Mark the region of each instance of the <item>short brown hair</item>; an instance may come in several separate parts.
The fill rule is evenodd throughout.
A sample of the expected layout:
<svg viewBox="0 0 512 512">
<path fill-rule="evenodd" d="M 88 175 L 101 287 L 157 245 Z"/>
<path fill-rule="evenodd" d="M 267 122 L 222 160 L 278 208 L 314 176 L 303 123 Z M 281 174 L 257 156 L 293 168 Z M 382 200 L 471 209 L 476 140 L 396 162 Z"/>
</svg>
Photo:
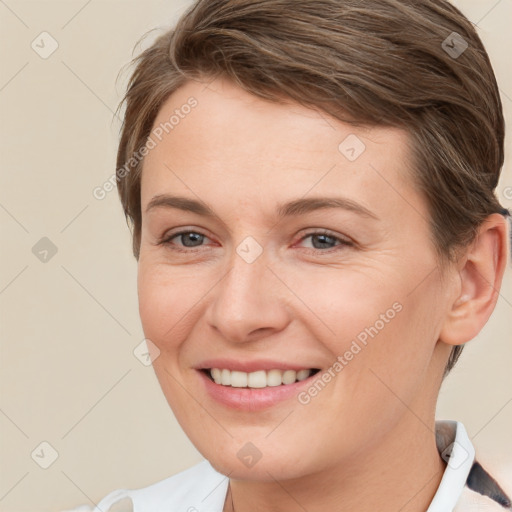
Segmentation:
<svg viewBox="0 0 512 512">
<path fill-rule="evenodd" d="M 505 213 L 494 193 L 504 159 L 504 121 L 499 91 L 489 58 L 473 26 L 458 9 L 445 0 L 221 0 L 198 0 L 181 18 L 175 28 L 167 31 L 133 61 L 135 67 L 122 102 L 126 107 L 117 158 L 118 189 L 126 217 L 133 227 L 133 253 L 138 260 L 140 247 L 141 217 L 140 184 L 143 160 L 133 158 L 146 143 L 158 112 L 166 99 L 189 80 L 209 80 L 223 76 L 252 94 L 271 101 L 292 100 L 308 107 L 319 109 L 338 119 L 357 125 L 403 127 L 410 135 L 412 154 L 411 176 L 426 198 L 429 208 L 432 240 L 441 260 L 453 260 L 457 248 L 464 247 L 474 239 L 477 229 L 487 216 L 496 212 Z M 452 349 L 446 373 L 453 367 L 463 349 L 461 345 Z"/>
</svg>

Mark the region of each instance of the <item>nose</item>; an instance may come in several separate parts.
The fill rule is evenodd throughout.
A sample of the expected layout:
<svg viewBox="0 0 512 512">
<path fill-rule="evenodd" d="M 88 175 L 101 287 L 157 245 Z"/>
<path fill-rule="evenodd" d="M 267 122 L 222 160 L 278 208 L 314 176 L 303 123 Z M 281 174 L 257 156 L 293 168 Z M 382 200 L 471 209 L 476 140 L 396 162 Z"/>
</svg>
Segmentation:
<svg viewBox="0 0 512 512">
<path fill-rule="evenodd" d="M 210 304 L 207 314 L 207 319 L 210 326 L 215 329 L 222 338 L 233 343 L 252 342 L 271 335 L 284 329 L 290 321 L 290 310 L 287 306 L 289 302 L 286 298 L 287 289 L 268 266 L 268 262 L 263 253 L 256 261 L 249 263 L 235 253 L 232 259 L 231 267 L 213 290 L 213 299 Z"/>
</svg>

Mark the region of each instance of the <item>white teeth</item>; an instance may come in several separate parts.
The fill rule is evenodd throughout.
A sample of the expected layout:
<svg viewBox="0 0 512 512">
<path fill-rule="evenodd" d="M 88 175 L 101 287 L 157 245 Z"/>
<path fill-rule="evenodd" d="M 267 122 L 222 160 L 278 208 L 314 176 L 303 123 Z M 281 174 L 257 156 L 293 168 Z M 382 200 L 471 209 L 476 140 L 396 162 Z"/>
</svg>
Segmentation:
<svg viewBox="0 0 512 512">
<path fill-rule="evenodd" d="M 247 387 L 248 380 L 248 376 L 247 373 L 238 371 L 232 371 L 231 374 L 231 386 L 234 387 Z"/>
<path fill-rule="evenodd" d="M 311 372 L 310 370 L 299 370 L 297 373 L 297 380 L 300 381 L 304 380 L 310 376 Z"/>
<path fill-rule="evenodd" d="M 283 373 L 282 380 L 283 384 L 291 384 L 295 382 L 296 380 L 297 372 L 293 370 L 288 370 Z"/>
<path fill-rule="evenodd" d="M 282 372 L 279 370 L 271 370 L 267 372 L 267 386 L 278 386 L 282 384 Z"/>
<path fill-rule="evenodd" d="M 229 370 L 225 369 L 221 370 L 221 384 L 224 385 L 231 385 L 231 373 Z"/>
<path fill-rule="evenodd" d="M 266 371 L 262 370 L 260 371 L 252 372 L 248 374 L 248 387 L 255 388 L 262 388 L 266 387 L 267 383 Z"/>
<path fill-rule="evenodd" d="M 303 369 L 298 371 L 273 369 L 268 371 L 262 370 L 249 373 L 238 371 L 232 371 L 225 369 L 214 368 L 210 370 L 210 374 L 215 383 L 223 385 L 242 388 L 246 387 L 253 388 L 261 388 L 292 384 L 298 381 L 306 380 L 311 374 L 313 370 Z"/>
<path fill-rule="evenodd" d="M 217 368 L 211 370 L 211 375 L 215 382 L 215 383 L 220 384 L 221 384 L 222 380 L 221 375 L 221 370 Z"/>
</svg>

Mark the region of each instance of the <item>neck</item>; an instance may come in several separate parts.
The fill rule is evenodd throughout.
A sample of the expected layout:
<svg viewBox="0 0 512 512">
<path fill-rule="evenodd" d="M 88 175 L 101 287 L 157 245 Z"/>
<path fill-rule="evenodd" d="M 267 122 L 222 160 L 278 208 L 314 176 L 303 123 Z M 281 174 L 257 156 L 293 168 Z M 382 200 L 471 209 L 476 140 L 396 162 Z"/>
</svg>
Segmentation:
<svg viewBox="0 0 512 512">
<path fill-rule="evenodd" d="M 344 459 L 335 466 L 318 473 L 291 480 L 269 482 L 238 480 L 231 480 L 225 508 L 225 512 L 285 512 L 298 511 L 318 512 L 328 510 L 339 512 L 373 512 L 377 509 L 381 512 L 426 512 L 441 481 L 445 466 L 435 445 L 434 418 L 425 424 L 407 409 L 401 421 L 375 449 L 352 456 L 349 460 Z"/>
</svg>

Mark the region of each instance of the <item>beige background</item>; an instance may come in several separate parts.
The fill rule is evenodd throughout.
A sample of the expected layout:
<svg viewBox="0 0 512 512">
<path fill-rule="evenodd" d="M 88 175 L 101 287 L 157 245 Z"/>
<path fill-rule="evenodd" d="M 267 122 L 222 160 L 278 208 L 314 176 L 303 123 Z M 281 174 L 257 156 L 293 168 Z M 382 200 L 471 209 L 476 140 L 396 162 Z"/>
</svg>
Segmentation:
<svg viewBox="0 0 512 512">
<path fill-rule="evenodd" d="M 91 191 L 113 175 L 119 121 L 112 118 L 127 78 L 126 72 L 116 84 L 117 73 L 130 59 L 133 46 L 148 29 L 169 26 L 187 7 L 189 1 L 117 1 L 111 0 L 47 1 L 0 0 L 2 63 L 0 80 L 1 158 L 0 219 L 2 227 L 0 279 L 1 332 L 0 371 L 0 511 L 50 511 L 98 500 L 114 488 L 145 486 L 194 464 L 201 458 L 179 428 L 164 399 L 151 368 L 143 365 L 132 353 L 143 337 L 138 315 L 136 291 L 136 263 L 131 254 L 130 238 L 115 190 L 102 201 L 95 199 Z M 512 342 L 512 280 L 509 268 L 496 311 L 479 338 L 469 344 L 457 368 L 445 383 L 440 397 L 438 417 L 463 420 L 484 460 L 502 464 L 512 462 Z M 495 66 L 509 127 L 512 123 L 512 74 L 510 65 L 512 1 L 460 0 L 456 3 L 477 26 Z M 508 158 L 499 191 L 502 204 L 512 206 L 512 132 L 508 130 Z M 31 250 L 45 236 L 57 247 L 57 253 L 42 263 Z M 34 39 L 40 52 L 52 48 L 48 36 L 37 37 L 45 30 L 58 42 L 59 48 L 45 60 L 30 47 Z M 51 449 L 39 444 L 46 440 L 59 455 L 47 470 L 36 464 L 50 461 Z M 144 41 L 143 48 L 154 38 L 155 32 Z"/>
</svg>

